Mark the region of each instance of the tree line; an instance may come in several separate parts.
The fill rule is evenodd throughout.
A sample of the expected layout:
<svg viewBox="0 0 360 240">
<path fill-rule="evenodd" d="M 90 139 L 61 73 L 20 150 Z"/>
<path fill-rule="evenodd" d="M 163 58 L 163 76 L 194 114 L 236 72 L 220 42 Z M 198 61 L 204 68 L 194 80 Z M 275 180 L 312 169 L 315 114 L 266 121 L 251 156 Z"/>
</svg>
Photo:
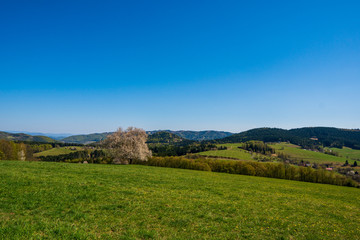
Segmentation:
<svg viewBox="0 0 360 240">
<path fill-rule="evenodd" d="M 220 160 L 200 158 L 192 159 L 181 157 L 152 157 L 147 162 L 138 162 L 144 165 L 162 167 L 178 168 L 227 173 L 245 175 L 275 178 L 300 181 L 316 183 L 330 184 L 335 185 L 355 187 L 359 187 L 359 184 L 347 177 L 331 171 L 327 171 L 323 169 L 314 169 L 310 167 L 300 167 L 282 163 L 276 163 L 230 160 Z"/>
<path fill-rule="evenodd" d="M 114 163 L 112 158 L 106 151 L 99 149 L 95 149 L 97 150 L 85 150 L 73 152 L 67 154 L 63 154 L 51 156 L 52 155 L 46 156 L 39 156 L 38 159 L 42 161 L 53 162 L 62 162 L 75 163 L 87 161 L 89 163 L 96 163 L 107 164 Z"/>
</svg>

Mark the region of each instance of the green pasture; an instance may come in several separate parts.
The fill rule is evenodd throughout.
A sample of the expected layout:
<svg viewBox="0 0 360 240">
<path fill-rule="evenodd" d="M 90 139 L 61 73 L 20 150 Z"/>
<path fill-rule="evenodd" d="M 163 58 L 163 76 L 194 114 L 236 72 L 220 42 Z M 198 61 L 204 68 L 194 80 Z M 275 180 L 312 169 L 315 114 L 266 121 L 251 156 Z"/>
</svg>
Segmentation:
<svg viewBox="0 0 360 240">
<path fill-rule="evenodd" d="M 293 159 L 307 161 L 314 163 L 326 163 L 328 162 L 345 163 L 346 159 L 342 157 L 338 157 L 318 152 L 302 149 L 299 146 L 287 143 L 278 143 L 274 144 L 269 145 L 274 148 L 277 152 L 282 152 L 288 155 Z"/>
<path fill-rule="evenodd" d="M 68 153 L 79 151 L 84 149 L 81 147 L 56 147 L 51 149 L 37 153 L 34 154 L 35 157 L 44 156 L 54 156 L 64 154 L 70 154 Z M 76 148 L 76 150 L 71 150 L 71 148 Z"/>
<path fill-rule="evenodd" d="M 343 147 L 342 149 L 336 148 L 329 148 L 335 152 L 339 153 L 340 157 L 342 157 L 348 159 L 348 161 L 353 160 L 360 160 L 360 150 L 350 149 L 352 148 Z"/>
<path fill-rule="evenodd" d="M 360 189 L 353 188 L 293 181 L 208 172 L 133 165 L 108 165 L 7 161 L 0 161 L 0 239 L 360 239 Z"/>
</svg>

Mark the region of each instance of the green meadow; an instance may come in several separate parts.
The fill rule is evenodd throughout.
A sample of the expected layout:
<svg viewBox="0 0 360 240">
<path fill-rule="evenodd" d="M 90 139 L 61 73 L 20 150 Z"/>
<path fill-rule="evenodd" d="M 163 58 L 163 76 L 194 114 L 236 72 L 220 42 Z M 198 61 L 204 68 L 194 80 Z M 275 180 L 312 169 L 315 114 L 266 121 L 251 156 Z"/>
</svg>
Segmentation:
<svg viewBox="0 0 360 240">
<path fill-rule="evenodd" d="M 342 149 L 336 148 L 329 148 L 333 151 L 338 153 L 340 157 L 342 157 L 348 159 L 348 161 L 353 160 L 360 160 L 360 150 L 350 149 L 352 148 L 343 147 Z"/>
<path fill-rule="evenodd" d="M 48 150 L 37 153 L 34 154 L 35 157 L 46 156 L 55 156 L 63 154 L 70 154 L 68 153 L 79 151 L 84 149 L 81 147 L 57 147 Z M 71 148 L 76 148 L 76 150 L 71 150 Z"/>
<path fill-rule="evenodd" d="M 0 161 L 0 239 L 360 239 L 360 189 L 353 188 L 275 179 L 218 173 L 133 165 L 114 165 L 76 164 L 37 162 Z"/>
<path fill-rule="evenodd" d="M 276 143 L 269 145 L 277 151 L 275 152 L 281 152 L 286 154 L 295 160 L 299 160 L 308 161 L 312 163 L 328 163 L 332 162 L 339 163 L 345 163 L 347 156 L 349 159 L 360 159 L 360 150 L 355 150 L 348 148 L 339 149 L 335 148 L 331 148 L 332 150 L 337 152 L 341 155 L 335 156 L 317 152 L 301 149 L 301 147 L 293 144 L 287 143 Z M 220 144 L 217 146 L 225 146 L 228 148 L 225 150 L 217 150 L 207 151 L 199 153 L 200 155 L 222 157 L 227 157 L 239 159 L 244 160 L 253 160 L 252 156 L 248 151 L 238 148 L 242 143 L 231 143 L 229 144 Z"/>
<path fill-rule="evenodd" d="M 280 152 L 284 153 L 288 155 L 293 159 L 308 161 L 312 163 L 324 163 L 328 162 L 345 163 L 346 159 L 343 157 L 339 157 L 327 154 L 312 151 L 303 149 L 299 146 L 293 144 L 287 143 L 279 143 L 270 145 L 272 147 L 277 151 L 275 152 Z"/>
</svg>

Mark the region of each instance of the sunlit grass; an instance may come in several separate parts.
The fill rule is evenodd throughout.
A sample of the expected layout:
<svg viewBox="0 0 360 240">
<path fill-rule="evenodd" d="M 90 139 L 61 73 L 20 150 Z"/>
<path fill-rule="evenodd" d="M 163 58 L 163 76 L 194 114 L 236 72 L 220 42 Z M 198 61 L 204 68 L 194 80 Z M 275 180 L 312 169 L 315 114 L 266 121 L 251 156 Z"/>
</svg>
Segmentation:
<svg viewBox="0 0 360 240">
<path fill-rule="evenodd" d="M 293 159 L 307 161 L 314 163 L 323 163 L 330 162 L 345 163 L 346 159 L 342 157 L 339 157 L 326 154 L 319 152 L 310 151 L 310 150 L 301 149 L 300 146 L 295 145 L 287 143 L 277 143 L 269 146 L 273 147 L 277 152 L 282 152 L 288 155 Z"/>
<path fill-rule="evenodd" d="M 34 154 L 35 157 L 44 156 L 54 156 L 64 154 L 70 154 L 68 153 L 79 151 L 83 149 L 82 147 L 56 147 L 51 149 L 37 153 Z M 71 150 L 72 148 L 76 148 L 76 150 Z"/>
<path fill-rule="evenodd" d="M 360 215 L 360 189 L 352 188 L 266 178 L 187 170 L 130 165 L 103 165 L 30 162 L 0 161 L 0 239 L 145 239 L 332 239 L 359 239 L 360 229 L 358 222 Z"/>
</svg>

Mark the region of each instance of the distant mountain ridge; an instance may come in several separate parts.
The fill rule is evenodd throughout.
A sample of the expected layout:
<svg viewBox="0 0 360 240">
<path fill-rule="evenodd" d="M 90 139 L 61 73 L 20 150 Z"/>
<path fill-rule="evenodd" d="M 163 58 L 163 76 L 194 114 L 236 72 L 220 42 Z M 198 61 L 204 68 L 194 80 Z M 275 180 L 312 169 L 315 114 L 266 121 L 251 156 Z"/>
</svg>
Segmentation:
<svg viewBox="0 0 360 240">
<path fill-rule="evenodd" d="M 10 141 L 26 141 L 37 142 L 52 143 L 57 141 L 47 136 L 34 136 L 22 133 L 11 133 L 0 131 L 0 139 L 2 139 Z"/>
<path fill-rule="evenodd" d="M 187 131 L 183 130 L 179 131 L 165 130 L 156 130 L 152 131 L 147 131 L 147 135 L 152 135 L 161 132 L 166 132 L 177 135 L 178 136 L 185 139 L 190 140 L 196 141 L 217 139 L 232 135 L 233 133 L 226 132 L 220 131 Z M 61 141 L 68 143 L 74 143 L 85 144 L 92 143 L 100 141 L 104 139 L 110 134 L 113 132 L 106 132 L 104 133 L 98 133 L 79 135 L 75 135 L 71 136 L 61 139 Z M 168 134 L 165 138 L 169 138 Z"/>
<path fill-rule="evenodd" d="M 36 132 L 18 131 L 6 131 L 9 133 L 21 133 L 33 136 L 46 136 L 56 140 L 58 140 L 71 136 L 76 134 L 64 133 L 46 133 Z"/>
<path fill-rule="evenodd" d="M 61 139 L 62 142 L 68 143 L 87 144 L 91 143 L 98 142 L 105 139 L 108 135 L 112 134 L 112 132 L 105 132 L 103 133 L 96 133 L 79 135 L 75 135 L 71 136 Z"/>
<path fill-rule="evenodd" d="M 322 145 L 328 147 L 336 147 L 340 148 L 344 146 L 356 149 L 360 149 L 360 129 L 344 129 L 329 127 L 305 127 L 287 130 L 279 128 L 258 128 L 234 134 L 228 132 L 216 131 L 180 131 L 164 130 L 146 131 L 149 135 L 148 139 L 148 143 L 159 144 L 166 144 L 185 145 L 197 141 L 207 141 L 215 143 L 234 143 L 243 142 L 251 140 L 257 140 L 267 142 L 290 142 L 294 144 L 299 145 L 305 148 L 311 148 Z M 107 137 L 111 132 L 98 133 L 70 136 L 60 140 L 66 143 L 87 144 L 101 141 Z M 33 136 L 22 133 L 9 133 L 0 131 L 0 139 L 16 141 L 52 142 L 58 142 L 50 137 L 42 136 Z"/>
<path fill-rule="evenodd" d="M 199 131 L 179 130 L 180 131 L 165 130 L 161 130 L 159 131 L 164 131 L 172 133 L 177 135 L 181 137 L 186 139 L 198 141 L 211 140 L 224 138 L 230 136 L 234 134 L 234 133 L 222 131 L 209 130 Z"/>
</svg>

